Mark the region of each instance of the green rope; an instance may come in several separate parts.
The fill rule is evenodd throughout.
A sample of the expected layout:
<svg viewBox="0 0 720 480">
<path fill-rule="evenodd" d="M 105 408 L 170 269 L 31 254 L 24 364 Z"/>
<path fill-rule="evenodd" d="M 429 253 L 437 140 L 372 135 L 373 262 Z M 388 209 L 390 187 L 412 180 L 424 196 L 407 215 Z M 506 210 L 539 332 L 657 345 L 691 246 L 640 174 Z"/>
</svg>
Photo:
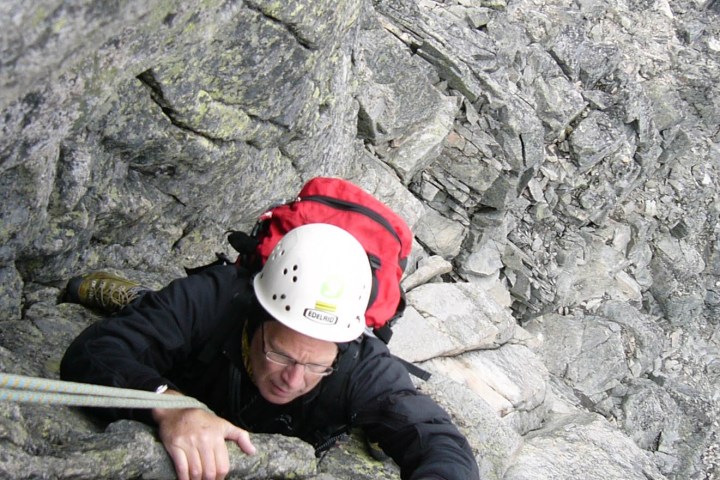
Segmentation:
<svg viewBox="0 0 720 480">
<path fill-rule="evenodd" d="M 11 374 L 0 373 L 0 401 L 8 401 L 28 403 L 57 404 L 63 405 L 114 408 L 198 408 L 209 410 L 207 406 L 192 397 L 176 395 L 164 395 L 153 392 L 48 379 Z"/>
</svg>

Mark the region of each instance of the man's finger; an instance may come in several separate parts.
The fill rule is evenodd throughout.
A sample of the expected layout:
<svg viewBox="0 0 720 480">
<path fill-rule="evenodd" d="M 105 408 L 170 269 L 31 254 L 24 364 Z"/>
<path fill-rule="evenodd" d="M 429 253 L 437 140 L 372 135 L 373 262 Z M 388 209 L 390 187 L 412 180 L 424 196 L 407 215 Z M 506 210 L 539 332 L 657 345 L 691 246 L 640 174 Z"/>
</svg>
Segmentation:
<svg viewBox="0 0 720 480">
<path fill-rule="evenodd" d="M 221 480 L 225 478 L 229 471 L 229 457 L 227 448 L 224 442 L 219 447 L 214 449 L 216 472 L 216 479 Z"/>
<path fill-rule="evenodd" d="M 188 463 L 187 458 L 185 452 L 181 449 L 176 447 L 168 450 L 168 452 L 173 461 L 175 467 L 176 473 L 178 480 L 189 480 L 189 476 Z"/>
<path fill-rule="evenodd" d="M 253 455 L 256 453 L 256 449 L 252 443 L 249 435 L 247 431 L 231 425 L 225 437 L 227 439 L 235 441 L 242 451 L 249 455 Z"/>
<path fill-rule="evenodd" d="M 187 458 L 189 480 L 201 480 L 203 471 L 203 466 L 200 455 L 196 448 L 191 446 L 185 453 Z"/>
<path fill-rule="evenodd" d="M 205 444 L 200 447 L 198 454 L 201 464 L 201 478 L 205 480 L 216 480 L 216 469 L 215 450 L 211 444 Z M 226 447 L 223 444 L 222 447 Z"/>
</svg>

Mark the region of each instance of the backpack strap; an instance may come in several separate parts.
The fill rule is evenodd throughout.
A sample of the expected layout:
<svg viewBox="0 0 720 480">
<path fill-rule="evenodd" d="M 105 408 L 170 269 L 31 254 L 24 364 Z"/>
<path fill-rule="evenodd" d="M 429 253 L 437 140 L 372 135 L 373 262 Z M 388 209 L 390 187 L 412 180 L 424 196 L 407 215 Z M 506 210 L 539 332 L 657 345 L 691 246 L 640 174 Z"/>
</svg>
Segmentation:
<svg viewBox="0 0 720 480">
<path fill-rule="evenodd" d="M 262 266 L 257 256 L 256 251 L 258 244 L 258 233 L 261 228 L 261 222 L 258 222 L 253 230 L 250 234 L 242 231 L 230 231 L 228 235 L 228 241 L 233 248 L 239 253 L 237 263 L 253 271 L 259 271 Z"/>
<path fill-rule="evenodd" d="M 381 327 L 373 329 L 373 334 L 383 342 L 383 343 L 388 344 L 391 338 L 392 338 L 393 332 L 389 324 L 386 324 Z"/>
<path fill-rule="evenodd" d="M 412 363 L 393 354 L 390 354 L 403 365 L 410 374 L 416 377 L 425 381 L 429 380 L 431 373 Z"/>
<path fill-rule="evenodd" d="M 373 329 L 373 334 L 387 345 L 392 337 L 393 333 L 391 326 L 395 323 L 395 321 L 403 315 L 406 305 L 406 298 L 403 290 L 401 288 L 401 297 L 396 314 L 385 324 L 381 327 Z M 396 359 L 405 366 L 406 370 L 412 375 L 425 381 L 429 380 L 431 374 L 427 371 L 414 364 L 395 355 L 390 354 Z"/>
<path fill-rule="evenodd" d="M 220 253 L 216 252 L 216 259 L 214 262 L 196 267 L 183 267 L 187 275 L 191 275 L 195 274 L 200 273 L 205 270 L 212 267 L 222 265 L 229 265 L 234 262 L 224 253 Z"/>
</svg>

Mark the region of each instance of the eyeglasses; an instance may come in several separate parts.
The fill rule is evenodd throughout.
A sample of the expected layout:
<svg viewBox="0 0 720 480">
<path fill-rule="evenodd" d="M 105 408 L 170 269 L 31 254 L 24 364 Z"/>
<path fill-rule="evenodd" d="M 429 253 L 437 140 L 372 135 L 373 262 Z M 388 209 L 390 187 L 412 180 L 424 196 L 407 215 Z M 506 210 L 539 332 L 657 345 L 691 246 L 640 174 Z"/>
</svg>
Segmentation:
<svg viewBox="0 0 720 480">
<path fill-rule="evenodd" d="M 262 348 L 265 355 L 266 359 L 273 363 L 284 366 L 292 366 L 299 365 L 304 367 L 306 372 L 320 376 L 326 376 L 334 372 L 334 367 L 311 363 L 302 363 L 284 354 L 269 350 L 266 350 L 264 332 L 264 322 L 261 326 L 261 330 Z"/>
</svg>

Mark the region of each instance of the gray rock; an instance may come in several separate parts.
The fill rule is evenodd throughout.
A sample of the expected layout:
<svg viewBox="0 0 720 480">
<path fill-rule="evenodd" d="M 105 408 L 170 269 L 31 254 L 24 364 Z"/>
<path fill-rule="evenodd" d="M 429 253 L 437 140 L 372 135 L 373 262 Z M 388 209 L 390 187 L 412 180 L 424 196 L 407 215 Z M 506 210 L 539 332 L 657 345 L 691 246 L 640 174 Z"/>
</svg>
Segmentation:
<svg viewBox="0 0 720 480">
<path fill-rule="evenodd" d="M 546 478 L 571 480 L 581 476 L 588 479 L 643 480 L 651 479 L 658 480 L 666 478 L 654 464 L 650 455 L 642 450 L 599 415 L 580 413 L 555 417 L 542 428 L 526 436 L 522 448 L 517 454 L 516 461 L 505 474 L 504 480 L 512 480 Z M 567 451 L 572 451 L 573 455 L 568 455 Z"/>
<path fill-rule="evenodd" d="M 404 136 L 393 142 L 385 160 L 391 166 L 395 169 L 405 184 L 409 183 L 415 175 L 429 165 L 440 153 L 444 139 L 451 130 L 458 106 L 456 99 L 450 97 L 444 98 L 437 104 L 430 104 L 425 107 L 435 113 L 430 120 L 409 132 Z"/>
<path fill-rule="evenodd" d="M 392 141 L 395 146 L 402 145 L 418 126 L 434 123 L 434 118 L 448 101 L 429 81 L 418 83 L 425 73 L 421 62 L 407 55 L 406 46 L 379 25 L 374 25 L 374 29 L 363 29 L 359 33 L 355 65 L 360 83 L 359 90 L 358 135 L 376 145 L 386 144 Z M 451 109 L 451 117 L 443 121 L 450 127 L 454 118 L 454 109 Z"/>
<path fill-rule="evenodd" d="M 425 212 L 425 206 L 405 188 L 389 166 L 368 154 L 366 150 L 358 152 L 357 164 L 358 168 L 347 175 L 348 180 L 352 181 L 382 201 L 401 216 L 411 229 Z"/>
<path fill-rule="evenodd" d="M 460 224 L 449 219 L 433 209 L 429 207 L 425 207 L 425 212 L 415 228 L 414 233 L 418 240 L 432 253 L 449 260 L 453 258 L 459 254 L 467 230 Z"/>
<path fill-rule="evenodd" d="M 147 426 L 133 422 L 121 421 L 110 425 L 106 432 L 86 438 L 60 450 L 62 461 L 58 462 L 54 473 L 51 467 L 45 471 L 50 477 L 63 478 L 71 471 L 76 478 L 125 478 L 134 477 L 159 480 L 176 478 L 173 464 L 162 446 Z M 251 439 L 259 452 L 252 456 L 245 455 L 233 442 L 227 442 L 230 457 L 230 471 L 227 478 L 252 478 L 256 479 L 286 477 L 307 478 L 317 472 L 312 447 L 296 439 L 286 437 L 255 434 Z"/>
<path fill-rule="evenodd" d="M 604 298 L 616 300 L 624 300 L 637 304 L 641 299 L 641 288 L 630 274 L 625 271 L 629 266 L 624 255 L 615 248 L 605 245 L 605 241 L 602 237 L 597 235 L 586 234 L 581 237 L 576 238 L 577 242 L 568 240 L 566 249 L 562 256 L 562 268 L 555 279 L 558 302 L 566 306 L 577 305 L 587 306 L 591 309 Z"/>
<path fill-rule="evenodd" d="M 112 424 L 104 431 L 77 410 L 49 405 L 6 404 L 2 406 L 3 414 L 2 429 L 4 433 L 3 459 L 0 463 L 0 474 L 5 478 L 19 479 L 43 477 L 52 479 L 69 478 L 89 479 L 100 478 L 132 478 L 165 479 L 176 478 L 172 462 L 150 427 L 131 421 L 120 421 Z M 308 478 L 316 474 L 316 464 L 312 447 L 296 439 L 270 435 L 253 435 L 253 442 L 259 451 L 255 456 L 246 456 L 233 442 L 228 442 L 231 462 L 230 478 L 274 478 L 292 476 Z"/>
<path fill-rule="evenodd" d="M 429 381 L 422 383 L 419 387 L 423 392 L 431 396 L 453 416 L 459 429 L 467 438 L 475 453 L 480 472 L 481 478 L 490 480 L 504 478 L 504 473 L 507 466 L 507 458 L 511 457 L 516 453 L 522 442 L 521 437 L 507 423 L 503 422 L 493 409 L 469 387 L 463 384 L 452 380 L 445 376 L 431 364 L 422 364 L 434 372 Z"/>
<path fill-rule="evenodd" d="M 393 334 L 392 343 L 388 345 L 393 353 L 403 359 L 414 362 L 421 361 L 451 352 L 456 353 L 461 346 L 458 341 L 447 336 L 438 334 L 440 330 L 436 324 L 437 319 L 426 318 L 411 305 L 409 305 L 402 316 L 393 326 Z"/>
<path fill-rule="evenodd" d="M 490 295 L 476 285 L 469 283 L 429 283 L 418 287 L 407 293 L 407 304 L 417 311 L 424 321 L 420 320 L 412 313 L 398 321 L 391 347 L 395 353 L 409 361 L 421 361 L 438 356 L 452 355 L 471 350 L 479 349 L 494 348 L 505 343 L 512 337 L 515 324 L 509 312 L 494 301 Z M 416 340 L 415 332 L 423 332 L 420 337 L 428 340 L 433 339 L 430 343 Z"/>
<path fill-rule="evenodd" d="M 17 270 L 11 266 L 10 267 L 0 268 L 0 308 L 4 313 L 4 320 L 17 320 L 21 318 L 22 302 L 21 294 L 22 290 L 22 279 Z"/>
<path fill-rule="evenodd" d="M 539 357 L 526 347 L 521 345 L 505 345 L 497 349 L 471 352 L 451 358 L 439 357 L 428 362 L 434 370 L 440 372 L 445 376 L 465 385 L 479 397 L 485 401 L 504 422 L 520 434 L 525 434 L 540 427 L 544 423 L 549 407 L 546 403 L 547 397 L 548 372 Z"/>
<path fill-rule="evenodd" d="M 368 454 L 363 433 L 356 429 L 348 438 L 340 441 L 325 454 L 321 458 L 318 463 L 318 473 L 323 474 L 328 474 L 337 479 L 356 478 L 366 480 L 380 479 L 385 480 L 400 480 L 400 472 L 398 466 L 389 458 L 384 461 L 375 460 Z M 320 480 L 323 477 L 316 477 Z"/>
<path fill-rule="evenodd" d="M 626 357 L 624 333 L 619 325 L 597 316 L 567 317 L 551 314 L 537 318 L 537 322 L 526 326 L 529 332 L 544 339 L 542 354 L 544 362 L 551 374 L 559 376 L 572 386 L 578 396 L 587 407 L 591 407 L 605 399 L 611 390 L 633 376 Z"/>
<path fill-rule="evenodd" d="M 626 140 L 622 126 L 614 121 L 608 114 L 600 111 L 593 111 L 586 118 L 582 119 L 573 131 L 569 138 L 570 145 L 581 172 L 586 172 L 599 162 L 617 152 Z"/>
<path fill-rule="evenodd" d="M 73 336 L 97 316 L 81 308 L 59 303 L 66 279 L 80 272 L 107 267 L 158 286 L 227 250 L 225 230 L 250 228 L 258 214 L 274 201 L 293 197 L 303 181 L 318 174 L 349 177 L 400 212 L 416 233 L 406 281 L 412 301 L 391 346 L 414 360 L 447 356 L 423 365 L 452 365 L 481 385 L 499 385 L 492 404 L 513 406 L 503 418 L 475 392 L 436 371 L 431 382 L 418 385 L 445 404 L 470 440 L 485 478 L 663 478 L 718 478 L 718 414 L 720 220 L 718 129 L 720 122 L 717 2 L 677 0 L 646 2 L 457 0 L 449 3 L 414 0 L 273 3 L 265 1 L 233 2 L 20 2 L 13 0 L 0 4 L 0 193 L 0 365 L 4 371 L 55 378 L 62 351 Z M 111 479 L 150 474 L 143 466 L 169 465 L 148 431 L 103 432 L 73 409 L 3 404 L 2 477 L 84 478 L 98 462 Z M 307 478 L 397 475 L 390 465 L 368 467 L 358 448 L 337 450 L 337 471 L 306 471 Z M 429 271 L 418 262 L 436 255 L 446 263 Z M 117 444 L 132 437 L 145 452 Z M 590 415 L 586 410 L 602 413 L 617 427 Z"/>
<path fill-rule="evenodd" d="M 486 243 L 472 250 L 458 270 L 462 274 L 468 275 L 490 276 L 497 272 L 504 266 L 501 257 L 501 253 L 504 248 L 500 247 L 492 240 L 488 240 Z"/>
<path fill-rule="evenodd" d="M 628 364 L 630 369 L 636 377 L 652 372 L 655 367 L 655 363 L 658 358 L 667 347 L 667 341 L 665 333 L 658 323 L 656 318 L 645 314 L 628 304 L 620 301 L 609 301 L 602 305 L 600 313 L 609 320 L 620 325 L 623 331 L 623 336 Z"/>
<path fill-rule="evenodd" d="M 680 432 L 683 415 L 675 401 L 669 393 L 655 382 L 643 379 L 638 379 L 631 382 L 629 390 L 622 405 L 622 428 L 640 448 L 654 453 L 658 467 L 666 474 L 671 474 L 678 465 L 678 444 L 682 437 Z"/>
<path fill-rule="evenodd" d="M 409 275 L 404 278 L 401 283 L 402 287 L 407 291 L 411 290 L 417 286 L 429 282 L 434 278 L 452 271 L 452 264 L 439 256 L 433 256 L 419 261 L 417 267 L 412 274 Z"/>
<path fill-rule="evenodd" d="M 579 90 L 564 73 L 560 65 L 553 59 L 552 54 L 547 52 L 536 45 L 528 49 L 525 67 L 522 72 L 522 80 L 527 86 L 528 91 L 535 99 L 536 111 L 545 128 L 545 137 L 548 142 L 557 139 L 564 139 L 566 132 L 571 123 L 575 121 L 584 110 L 587 104 Z"/>
</svg>

